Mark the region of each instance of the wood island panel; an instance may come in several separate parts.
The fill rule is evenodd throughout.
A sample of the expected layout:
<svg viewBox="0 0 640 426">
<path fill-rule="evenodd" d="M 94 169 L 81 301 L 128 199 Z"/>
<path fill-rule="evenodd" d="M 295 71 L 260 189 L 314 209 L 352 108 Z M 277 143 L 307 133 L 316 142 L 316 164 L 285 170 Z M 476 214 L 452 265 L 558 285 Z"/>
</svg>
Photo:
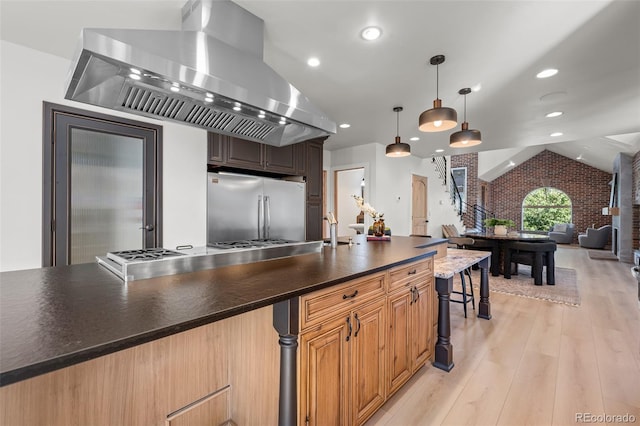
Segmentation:
<svg viewBox="0 0 640 426">
<path fill-rule="evenodd" d="M 180 333 L 0 388 L 0 412 L 3 425 L 41 425 L 56 426 L 79 425 L 108 426 L 117 425 L 170 424 L 209 425 L 213 418 L 226 420 L 230 417 L 237 424 L 251 424 L 252 419 L 261 418 L 268 424 L 277 424 L 278 358 L 277 335 L 271 326 L 272 308 L 268 307 Z M 214 395 L 226 387 L 230 388 L 224 397 L 230 404 L 223 404 L 219 400 L 211 401 L 206 397 Z M 194 411 L 187 408 L 197 401 L 203 406 Z M 222 407 L 225 412 L 216 412 L 217 407 Z"/>
</svg>

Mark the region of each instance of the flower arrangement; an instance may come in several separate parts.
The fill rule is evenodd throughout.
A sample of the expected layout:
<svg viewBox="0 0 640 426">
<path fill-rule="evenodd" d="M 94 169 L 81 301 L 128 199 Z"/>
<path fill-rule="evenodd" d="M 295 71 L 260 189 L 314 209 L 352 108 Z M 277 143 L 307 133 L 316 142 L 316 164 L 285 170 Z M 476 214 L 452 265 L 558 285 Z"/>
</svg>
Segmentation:
<svg viewBox="0 0 640 426">
<path fill-rule="evenodd" d="M 358 207 L 364 212 L 368 214 L 376 221 L 383 219 L 384 213 L 380 213 L 368 203 L 365 203 L 363 198 L 361 196 L 353 195 L 352 196 L 355 200 Z"/>
</svg>

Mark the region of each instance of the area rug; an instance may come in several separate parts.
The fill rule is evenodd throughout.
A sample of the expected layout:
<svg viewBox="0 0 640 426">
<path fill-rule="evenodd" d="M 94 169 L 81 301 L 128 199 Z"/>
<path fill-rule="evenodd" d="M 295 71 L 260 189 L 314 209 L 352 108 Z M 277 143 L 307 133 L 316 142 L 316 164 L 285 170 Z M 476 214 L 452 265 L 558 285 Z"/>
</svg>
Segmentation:
<svg viewBox="0 0 640 426">
<path fill-rule="evenodd" d="M 602 260 L 613 260 L 618 261 L 618 260 L 617 256 L 612 253 L 611 251 L 602 250 L 588 250 L 588 254 L 591 259 Z"/>
<path fill-rule="evenodd" d="M 580 297 L 577 284 L 576 273 L 575 269 L 555 267 L 555 285 L 546 285 L 546 275 L 543 275 L 543 285 L 539 286 L 535 286 L 531 273 L 530 266 L 524 265 L 519 265 L 519 271 L 518 275 L 512 275 L 511 279 L 506 279 L 501 275 L 496 277 L 489 275 L 489 284 L 490 292 L 493 292 L 549 301 L 574 306 L 580 306 Z M 472 275 L 473 277 L 474 290 L 479 301 L 479 286 L 480 278 L 479 271 L 473 271 Z"/>
</svg>

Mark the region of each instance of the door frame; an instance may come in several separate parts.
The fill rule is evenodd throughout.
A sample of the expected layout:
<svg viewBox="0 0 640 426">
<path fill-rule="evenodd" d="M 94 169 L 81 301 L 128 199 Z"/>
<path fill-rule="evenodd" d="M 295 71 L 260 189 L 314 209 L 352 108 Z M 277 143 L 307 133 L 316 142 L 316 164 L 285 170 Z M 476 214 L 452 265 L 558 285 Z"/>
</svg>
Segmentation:
<svg viewBox="0 0 640 426">
<path fill-rule="evenodd" d="M 152 205 L 154 221 L 154 246 L 158 247 L 162 246 L 162 163 L 163 127 L 149 123 L 142 122 L 48 102 L 44 101 L 43 106 L 43 135 L 42 139 L 43 147 L 42 155 L 43 187 L 42 214 L 42 266 L 56 266 L 56 220 L 55 216 L 56 200 L 56 143 L 61 143 L 56 138 L 58 118 L 63 117 L 77 118 L 95 123 L 95 127 L 85 126 L 84 129 L 108 132 L 102 128 L 114 125 L 138 131 L 144 131 L 149 134 L 149 140 L 145 141 L 144 151 L 148 149 L 147 143 L 153 150 L 154 165 L 145 160 L 145 198 L 151 195 L 155 197 Z M 67 259 L 70 247 L 66 243 Z M 151 174 L 151 185 L 146 179 Z"/>
</svg>

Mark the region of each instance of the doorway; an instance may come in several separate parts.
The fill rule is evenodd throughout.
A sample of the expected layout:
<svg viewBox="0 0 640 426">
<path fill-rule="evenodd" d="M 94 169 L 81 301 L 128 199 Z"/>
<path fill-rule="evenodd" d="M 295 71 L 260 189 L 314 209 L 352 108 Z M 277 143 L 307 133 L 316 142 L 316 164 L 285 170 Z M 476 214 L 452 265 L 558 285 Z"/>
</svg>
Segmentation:
<svg viewBox="0 0 640 426">
<path fill-rule="evenodd" d="M 344 170 L 336 170 L 334 173 L 334 214 L 338 222 L 337 228 L 338 236 L 347 236 L 356 235 L 357 231 L 348 225 L 354 225 L 358 223 L 358 217 L 361 213 L 353 197 L 355 195 L 364 196 L 364 167 L 358 167 Z M 359 232 L 364 232 L 364 223 L 358 228 Z"/>
<path fill-rule="evenodd" d="M 416 175 L 412 175 L 412 213 L 411 234 L 413 235 L 428 236 L 428 213 L 427 206 L 428 182 L 427 177 Z"/>
<path fill-rule="evenodd" d="M 157 247 L 162 245 L 161 196 L 161 177 L 162 127 L 44 102 L 43 148 L 43 266 L 54 266 L 93 262 L 96 256 L 112 251 Z"/>
</svg>

